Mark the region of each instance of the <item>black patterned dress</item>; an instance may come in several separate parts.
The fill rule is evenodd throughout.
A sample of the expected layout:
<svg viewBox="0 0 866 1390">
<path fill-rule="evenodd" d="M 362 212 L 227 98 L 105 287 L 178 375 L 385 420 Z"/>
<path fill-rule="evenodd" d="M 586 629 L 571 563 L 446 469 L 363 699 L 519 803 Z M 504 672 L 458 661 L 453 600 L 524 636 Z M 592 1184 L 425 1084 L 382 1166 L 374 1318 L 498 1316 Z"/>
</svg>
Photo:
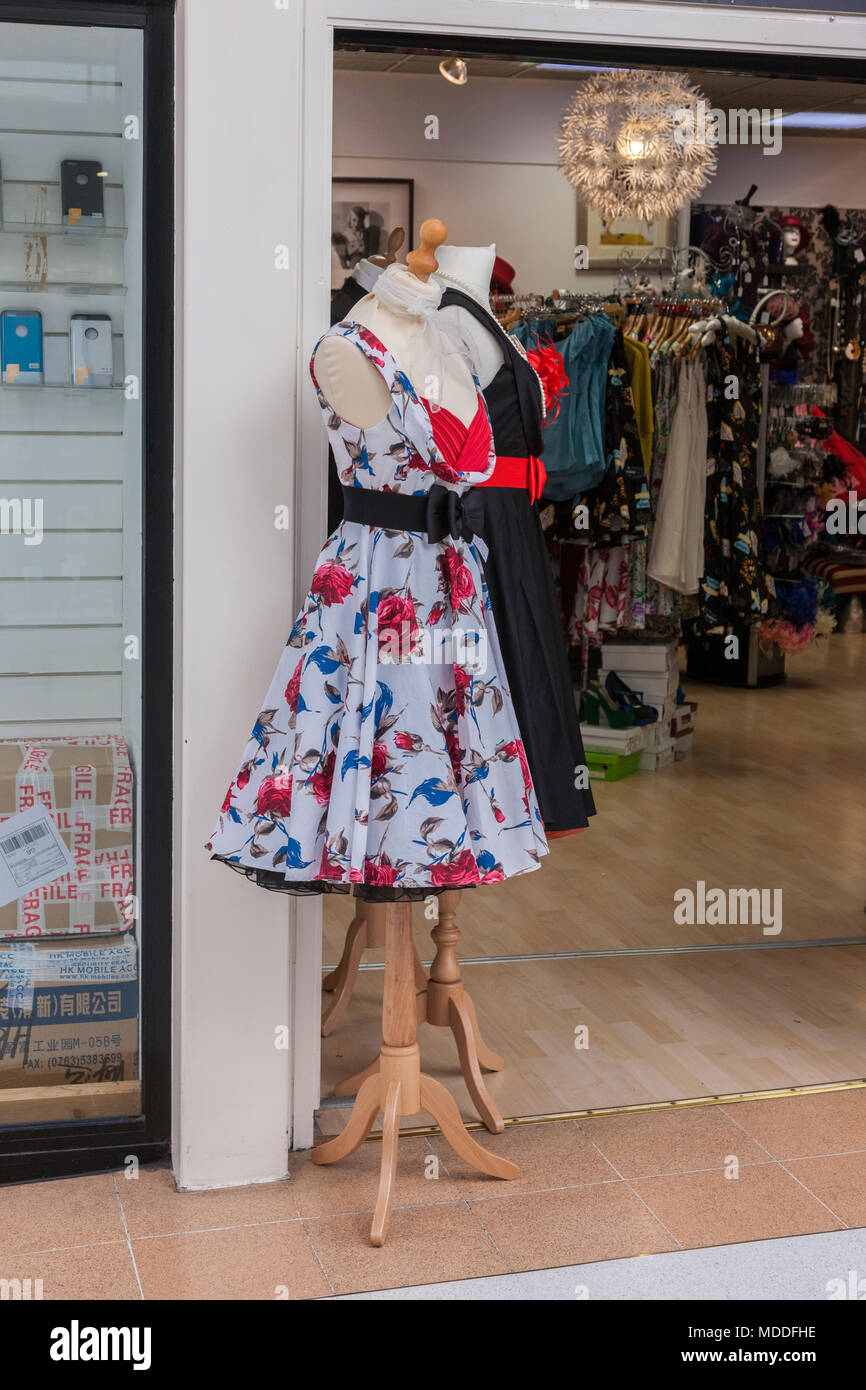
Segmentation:
<svg viewBox="0 0 866 1390">
<path fill-rule="evenodd" d="M 758 358 L 754 347 L 738 339 L 735 345 L 725 340 L 707 349 L 708 415 L 708 447 L 704 553 L 705 569 L 699 592 L 700 611 L 694 627 L 697 633 L 721 634 L 734 625 L 767 618 L 773 606 L 772 579 L 767 579 L 762 511 L 757 484 L 757 449 L 761 410 L 761 395 Z"/>
</svg>

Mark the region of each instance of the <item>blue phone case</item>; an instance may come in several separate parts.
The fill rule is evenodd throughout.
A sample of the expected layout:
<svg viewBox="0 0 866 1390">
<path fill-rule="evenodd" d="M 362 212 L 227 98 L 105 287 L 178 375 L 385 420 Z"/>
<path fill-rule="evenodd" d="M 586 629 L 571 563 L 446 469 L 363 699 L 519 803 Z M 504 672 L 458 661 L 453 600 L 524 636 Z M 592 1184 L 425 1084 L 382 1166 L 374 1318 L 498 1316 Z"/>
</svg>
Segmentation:
<svg viewBox="0 0 866 1390">
<path fill-rule="evenodd" d="M 4 311 L 0 317 L 0 370 L 4 384 L 41 384 L 44 370 L 42 316 L 37 312 L 20 312 Z"/>
</svg>

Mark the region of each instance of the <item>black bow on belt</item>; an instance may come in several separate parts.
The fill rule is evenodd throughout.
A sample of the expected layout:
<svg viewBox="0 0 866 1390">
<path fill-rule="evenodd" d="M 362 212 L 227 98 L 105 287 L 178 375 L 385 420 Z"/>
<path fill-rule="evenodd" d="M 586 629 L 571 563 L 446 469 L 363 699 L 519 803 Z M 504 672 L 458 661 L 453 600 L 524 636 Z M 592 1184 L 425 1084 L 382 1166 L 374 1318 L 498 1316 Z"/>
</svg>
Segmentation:
<svg viewBox="0 0 866 1390">
<path fill-rule="evenodd" d="M 475 490 L 471 490 L 462 496 L 438 483 L 432 486 L 427 495 L 425 529 L 430 542 L 439 542 L 449 535 L 453 540 L 461 539 L 470 543 L 476 534 L 484 534 L 484 509 L 482 500 Z"/>
<path fill-rule="evenodd" d="M 343 486 L 344 519 L 388 530 L 426 532 L 429 541 L 435 543 L 449 537 L 470 542 L 476 534 L 484 535 L 484 506 L 477 491 L 471 490 L 462 497 L 438 483 L 433 485 L 427 495 L 407 494 L 349 486 Z"/>
</svg>

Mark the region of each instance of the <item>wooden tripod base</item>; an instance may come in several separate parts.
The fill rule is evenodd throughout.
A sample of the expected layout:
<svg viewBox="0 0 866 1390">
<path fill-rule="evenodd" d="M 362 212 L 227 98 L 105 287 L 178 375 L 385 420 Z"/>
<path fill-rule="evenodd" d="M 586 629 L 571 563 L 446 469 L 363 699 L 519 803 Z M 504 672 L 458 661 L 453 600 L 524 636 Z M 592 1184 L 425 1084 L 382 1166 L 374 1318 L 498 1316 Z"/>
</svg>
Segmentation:
<svg viewBox="0 0 866 1390">
<path fill-rule="evenodd" d="M 519 1174 L 515 1164 L 482 1148 L 465 1129 L 456 1102 L 441 1082 L 421 1072 L 419 1048 L 416 1041 L 417 1013 L 415 990 L 415 961 L 410 904 L 389 904 L 385 911 L 385 984 L 383 1004 L 383 1042 L 377 1062 L 361 1084 L 349 1120 L 340 1135 L 313 1149 L 312 1162 L 323 1165 L 341 1160 L 359 1147 L 371 1130 L 380 1109 L 384 1112 L 379 1185 L 370 1236 L 372 1245 L 381 1247 L 386 1237 L 393 1197 L 401 1119 L 425 1110 L 433 1117 L 453 1149 L 472 1167 L 499 1179 L 513 1179 Z"/>
<path fill-rule="evenodd" d="M 417 1023 L 450 1028 L 456 1043 L 463 1076 L 477 1113 L 490 1133 L 504 1132 L 504 1122 L 485 1085 L 481 1070 L 498 1071 L 503 1070 L 504 1060 L 485 1044 L 480 1032 L 475 1006 L 462 981 L 456 950 L 461 934 L 455 921 L 460 898 L 460 890 L 452 890 L 439 895 L 439 918 L 431 933 L 436 951 L 428 977 L 414 948 L 417 997 L 416 1002 Z M 365 1081 L 379 1072 L 381 1059 L 377 1056 L 366 1068 L 339 1083 L 333 1091 L 336 1096 L 356 1095 Z M 367 905 L 366 938 L 368 944 L 383 945 L 384 925 L 383 907 L 376 905 Z M 335 1009 L 333 1004 L 325 1018 L 333 1020 Z M 326 980 L 339 973 L 339 966 Z M 349 1004 L 346 998 L 342 1011 Z M 348 932 L 356 925 L 357 917 Z"/>
</svg>

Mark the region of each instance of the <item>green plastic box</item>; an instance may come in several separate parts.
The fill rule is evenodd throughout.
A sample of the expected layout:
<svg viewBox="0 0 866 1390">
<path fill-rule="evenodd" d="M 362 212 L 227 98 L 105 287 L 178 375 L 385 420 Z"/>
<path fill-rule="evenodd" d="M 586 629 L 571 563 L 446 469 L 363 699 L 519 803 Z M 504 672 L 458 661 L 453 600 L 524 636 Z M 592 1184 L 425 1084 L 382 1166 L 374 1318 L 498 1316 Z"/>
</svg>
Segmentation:
<svg viewBox="0 0 866 1390">
<path fill-rule="evenodd" d="M 640 750 L 624 755 L 611 750 L 593 748 L 595 749 L 584 749 L 590 778 L 608 781 L 616 781 L 635 773 L 639 770 Z"/>
</svg>

